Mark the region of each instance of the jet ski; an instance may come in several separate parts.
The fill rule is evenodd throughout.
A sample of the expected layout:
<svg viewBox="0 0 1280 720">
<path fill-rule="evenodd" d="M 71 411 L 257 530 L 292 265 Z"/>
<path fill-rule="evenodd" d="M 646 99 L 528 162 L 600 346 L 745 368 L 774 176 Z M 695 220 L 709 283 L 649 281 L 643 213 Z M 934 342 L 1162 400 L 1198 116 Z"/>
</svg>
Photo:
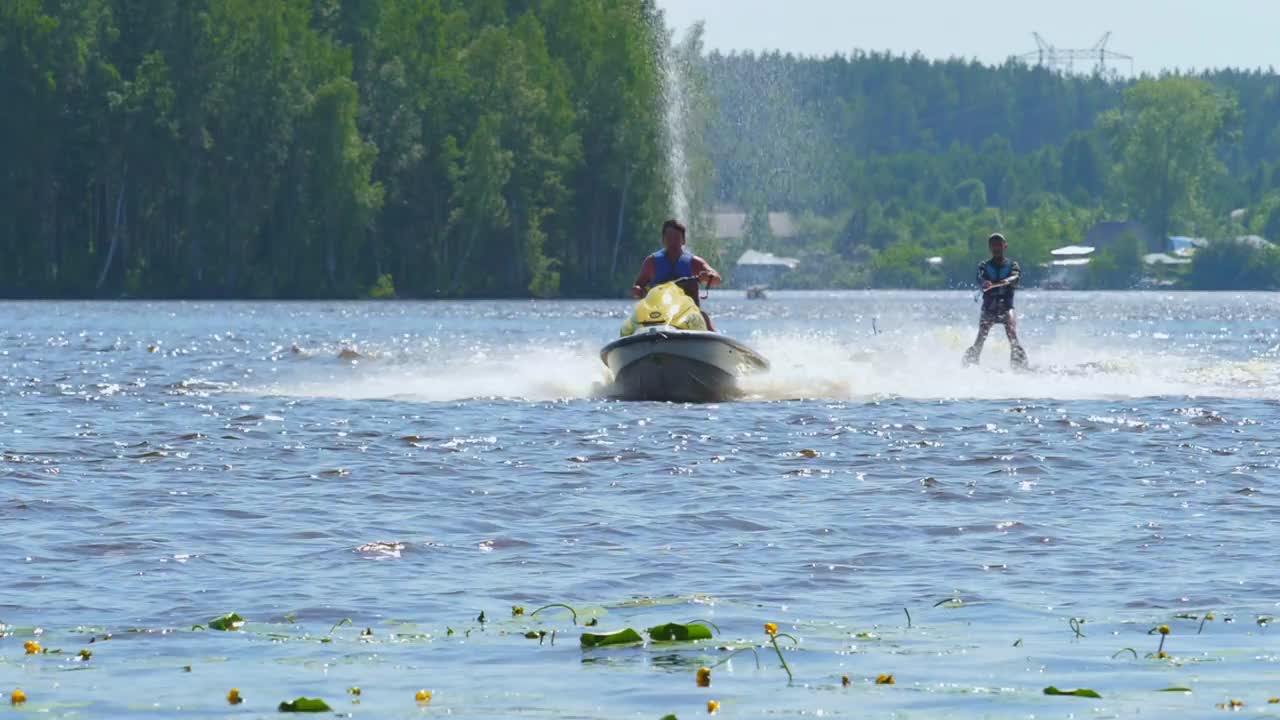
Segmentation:
<svg viewBox="0 0 1280 720">
<path fill-rule="evenodd" d="M 654 286 L 639 302 L 621 328 L 621 337 L 601 349 L 601 358 L 613 376 L 607 395 L 618 399 L 681 402 L 717 402 L 742 396 L 738 381 L 741 376 L 766 371 L 770 366 L 766 359 L 743 344 L 709 329 L 699 306 L 698 282 L 696 278 L 684 278 Z"/>
</svg>

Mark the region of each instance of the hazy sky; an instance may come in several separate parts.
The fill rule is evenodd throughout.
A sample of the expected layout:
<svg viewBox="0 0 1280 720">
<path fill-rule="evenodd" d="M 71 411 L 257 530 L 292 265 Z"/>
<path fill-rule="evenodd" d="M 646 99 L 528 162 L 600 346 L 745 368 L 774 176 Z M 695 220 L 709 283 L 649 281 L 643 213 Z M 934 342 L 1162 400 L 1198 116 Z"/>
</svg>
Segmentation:
<svg viewBox="0 0 1280 720">
<path fill-rule="evenodd" d="M 1168 67 L 1280 66 L 1280 0 L 969 0 L 658 0 L 670 24 L 682 30 L 697 19 L 707 21 L 707 47 L 722 49 L 771 49 L 808 54 L 869 50 L 918 51 L 929 57 L 959 56 L 993 62 L 1037 49 L 1031 31 L 1038 31 L 1047 41 L 1061 48 L 1090 48 L 1106 31 L 1112 31 L 1110 49 L 1133 56 L 1136 72 L 1154 72 Z"/>
</svg>

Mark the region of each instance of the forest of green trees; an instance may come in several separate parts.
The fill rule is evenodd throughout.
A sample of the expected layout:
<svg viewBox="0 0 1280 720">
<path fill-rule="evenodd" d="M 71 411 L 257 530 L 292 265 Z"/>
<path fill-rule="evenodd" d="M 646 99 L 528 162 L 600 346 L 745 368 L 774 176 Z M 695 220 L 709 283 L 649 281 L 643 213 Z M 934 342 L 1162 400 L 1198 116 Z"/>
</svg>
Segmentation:
<svg viewBox="0 0 1280 720">
<path fill-rule="evenodd" d="M 0 1 L 0 153 L 5 158 L 0 203 L 0 296 L 348 297 L 397 292 L 400 296 L 614 294 L 653 239 L 670 200 L 660 72 L 665 30 L 652 0 L 57 0 Z"/>
<path fill-rule="evenodd" d="M 1014 63 L 997 66 L 875 54 L 821 58 L 704 52 L 698 27 L 676 45 L 653 0 L 4 0 L 0 5 L 0 153 L 0 297 L 310 297 L 617 296 L 658 238 L 657 226 L 681 204 L 695 250 L 728 265 L 745 245 L 803 257 L 793 287 L 945 287 L 969 283 L 987 233 L 1002 229 L 1031 276 L 1055 246 L 1077 241 L 1099 219 L 1137 219 L 1158 234 L 1184 234 L 1219 240 L 1252 233 L 1280 241 L 1280 77 L 1271 71 L 1222 71 L 1136 80 L 1058 74 Z M 1221 243 L 1199 254 L 1184 284 L 1203 288 L 1280 287 L 1280 251 Z M 1137 248 L 1117 248 L 1095 261 L 1091 281 L 1098 287 L 1130 287 L 1142 272 Z M 749 214 L 747 238 L 716 242 L 707 214 L 717 205 L 739 206 Z M 765 212 L 788 211 L 800 220 L 798 238 L 771 238 Z"/>
<path fill-rule="evenodd" d="M 704 66 L 716 108 L 707 145 L 718 173 L 712 181 L 717 202 L 746 209 L 749 217 L 762 217 L 764 210 L 791 212 L 800 218 L 800 238 L 783 241 L 770 237 L 767 222 L 749 222 L 745 244 L 810 259 L 785 282 L 798 287 L 947 287 L 970 284 L 990 231 L 1003 230 L 1032 280 L 1053 248 L 1082 241 L 1089 228 L 1101 220 L 1139 220 L 1157 237 L 1178 234 L 1225 241 L 1196 259 L 1181 284 L 1201 288 L 1280 288 L 1280 250 L 1228 246 L 1235 237 L 1254 234 L 1280 242 L 1280 76 L 1273 71 L 1222 71 L 1126 80 L 1095 75 L 1065 75 L 1013 62 L 998 66 L 878 54 L 809 58 L 775 54 L 711 54 Z M 1090 265 L 1090 286 L 1130 288 L 1144 272 L 1139 249 L 1115 248 Z M 943 257 L 940 267 L 925 263 L 927 257 Z M 726 258 L 739 248 L 721 248 Z"/>
</svg>

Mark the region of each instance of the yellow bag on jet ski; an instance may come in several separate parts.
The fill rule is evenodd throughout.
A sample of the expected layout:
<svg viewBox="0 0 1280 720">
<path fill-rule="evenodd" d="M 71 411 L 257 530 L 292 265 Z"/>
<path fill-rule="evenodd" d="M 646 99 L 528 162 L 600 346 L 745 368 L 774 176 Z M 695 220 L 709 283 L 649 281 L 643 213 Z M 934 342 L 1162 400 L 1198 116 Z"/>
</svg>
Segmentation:
<svg viewBox="0 0 1280 720">
<path fill-rule="evenodd" d="M 682 330 L 707 331 L 706 322 L 696 302 L 674 282 L 667 282 L 653 287 L 636 305 L 632 315 L 624 322 L 620 335 L 626 337 L 634 334 L 640 327 L 665 326 Z"/>
</svg>

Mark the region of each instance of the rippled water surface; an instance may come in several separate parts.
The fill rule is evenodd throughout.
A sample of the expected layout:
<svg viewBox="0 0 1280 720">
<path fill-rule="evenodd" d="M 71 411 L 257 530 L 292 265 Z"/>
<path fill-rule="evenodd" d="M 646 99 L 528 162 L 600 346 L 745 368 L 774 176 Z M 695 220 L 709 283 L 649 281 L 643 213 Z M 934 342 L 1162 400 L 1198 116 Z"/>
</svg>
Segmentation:
<svg viewBox="0 0 1280 720">
<path fill-rule="evenodd" d="M 0 690 L 24 689 L 27 709 L 59 717 L 270 717 L 281 700 L 315 695 L 352 717 L 698 717 L 713 698 L 725 717 L 1092 717 L 1204 715 L 1235 698 L 1249 711 L 1280 715 L 1280 629 L 1268 626 L 1279 602 L 1280 302 L 1275 295 L 1025 293 L 1019 300 L 1033 373 L 1010 373 L 1003 338 L 990 341 L 982 368 L 959 368 L 977 313 L 969 293 L 777 294 L 762 302 L 723 292 L 710 300 L 719 327 L 770 357 L 774 372 L 748 383 L 749 400 L 709 407 L 600 401 L 598 348 L 614 336 L 628 305 L 620 302 L 321 303 L 3 303 L 0 317 Z M 723 633 L 713 642 L 582 651 L 570 613 L 544 604 L 566 602 L 604 631 L 707 618 Z M 781 640 L 795 678 L 790 686 L 762 629 L 771 620 L 799 641 Z M 754 643 L 761 666 L 747 652 L 714 669 L 711 688 L 696 687 L 694 672 Z M 233 610 L 248 620 L 240 632 L 192 629 Z M 1045 697 L 1047 686 L 1094 688 L 1103 698 Z M 1157 653 L 1159 624 L 1170 625 L 1162 659 Z M 29 640 L 57 653 L 23 654 Z M 414 702 L 417 689 L 433 691 L 429 706 Z M 227 705 L 232 686 L 246 702 Z"/>
</svg>

